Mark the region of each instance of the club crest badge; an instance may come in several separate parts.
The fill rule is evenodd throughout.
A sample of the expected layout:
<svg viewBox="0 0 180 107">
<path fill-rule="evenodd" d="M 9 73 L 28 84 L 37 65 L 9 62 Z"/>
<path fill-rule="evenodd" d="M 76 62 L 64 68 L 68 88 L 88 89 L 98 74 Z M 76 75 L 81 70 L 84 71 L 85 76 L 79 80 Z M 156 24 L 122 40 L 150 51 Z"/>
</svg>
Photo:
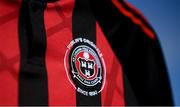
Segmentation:
<svg viewBox="0 0 180 107">
<path fill-rule="evenodd" d="M 100 51 L 93 42 L 89 41 L 88 39 L 82 38 L 79 38 L 72 40 L 68 46 L 67 45 L 67 50 L 65 54 L 64 63 L 64 64 L 66 71 L 67 76 L 70 82 L 77 91 L 78 92 L 86 96 L 94 96 L 96 95 L 103 90 L 105 84 L 106 74 L 106 69 L 102 53 Z"/>
</svg>

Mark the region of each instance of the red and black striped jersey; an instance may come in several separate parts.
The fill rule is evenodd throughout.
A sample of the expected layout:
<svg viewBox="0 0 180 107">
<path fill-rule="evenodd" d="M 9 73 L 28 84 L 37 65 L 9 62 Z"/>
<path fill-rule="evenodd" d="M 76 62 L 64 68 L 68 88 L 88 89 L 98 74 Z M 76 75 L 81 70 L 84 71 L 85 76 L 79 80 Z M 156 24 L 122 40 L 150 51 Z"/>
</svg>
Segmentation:
<svg viewBox="0 0 180 107">
<path fill-rule="evenodd" d="M 133 7 L 123 0 L 1 0 L 0 3 L 0 105 L 47 105 L 52 106 L 56 105 L 77 106 L 85 105 L 92 106 L 103 106 L 150 105 L 173 105 L 171 90 L 168 78 L 167 71 L 160 46 L 156 34 L 142 15 Z"/>
</svg>

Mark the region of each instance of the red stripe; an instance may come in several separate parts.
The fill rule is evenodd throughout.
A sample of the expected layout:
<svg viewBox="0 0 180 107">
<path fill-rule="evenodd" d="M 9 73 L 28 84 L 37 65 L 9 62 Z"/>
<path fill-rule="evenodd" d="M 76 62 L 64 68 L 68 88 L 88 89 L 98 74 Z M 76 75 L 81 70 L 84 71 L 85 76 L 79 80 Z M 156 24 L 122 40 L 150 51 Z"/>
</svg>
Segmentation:
<svg viewBox="0 0 180 107">
<path fill-rule="evenodd" d="M 105 84 L 104 88 L 101 93 L 102 101 L 102 106 L 111 106 L 109 105 L 118 106 L 123 106 L 125 105 L 124 96 L 123 80 L 122 69 L 120 64 L 118 60 L 113 52 L 104 35 L 101 29 L 97 23 L 97 29 L 96 27 L 97 33 L 97 46 L 100 50 L 103 55 L 104 60 L 106 64 L 106 75 Z"/>
<path fill-rule="evenodd" d="M 69 81 L 64 67 L 64 56 L 67 49 L 67 45 L 69 44 L 72 39 L 72 13 L 74 4 L 74 0 L 64 0 L 66 1 L 61 1 L 55 4 L 56 5 L 50 4 L 48 4 L 48 7 L 45 12 L 45 22 L 47 37 L 47 42 L 46 59 L 46 63 L 48 75 L 49 99 L 49 105 L 76 105 L 76 92 L 74 88 Z"/>
<path fill-rule="evenodd" d="M 0 68 L 0 105 L 18 105 L 18 77 L 19 73 L 20 55 L 18 35 L 18 8 L 20 7 L 20 3 L 19 2 L 15 5 L 13 6 L 9 6 L 9 4 L 4 2 L 7 0 L 2 1 L 0 3 L 0 13 L 4 13 L 4 9 L 7 12 L 16 11 L 16 13 L 9 16 L 13 16 L 13 19 L 6 17 L 2 17 L 1 15 L 0 22 L 4 24 L 1 24 L 0 27 Z M 5 20 L 8 23 L 4 23 Z"/>
<path fill-rule="evenodd" d="M 124 0 L 123 2 L 134 12 L 140 16 L 147 24 L 148 22 L 147 20 L 142 13 L 132 5 Z"/>
<path fill-rule="evenodd" d="M 133 15 L 134 14 L 130 12 L 124 8 L 118 0 L 112 0 L 112 3 L 117 7 L 120 12 L 131 19 L 132 21 L 133 22 L 141 27 L 145 34 L 146 32 L 147 36 L 151 38 L 151 39 L 155 39 L 155 35 L 154 32 L 149 29 L 149 28 L 145 26 L 141 20 Z"/>
<path fill-rule="evenodd" d="M 18 17 L 18 10 L 16 10 L 7 14 L 5 14 L 5 15 L 0 17 L 0 25 L 7 23 L 11 20 L 12 20 Z"/>
</svg>

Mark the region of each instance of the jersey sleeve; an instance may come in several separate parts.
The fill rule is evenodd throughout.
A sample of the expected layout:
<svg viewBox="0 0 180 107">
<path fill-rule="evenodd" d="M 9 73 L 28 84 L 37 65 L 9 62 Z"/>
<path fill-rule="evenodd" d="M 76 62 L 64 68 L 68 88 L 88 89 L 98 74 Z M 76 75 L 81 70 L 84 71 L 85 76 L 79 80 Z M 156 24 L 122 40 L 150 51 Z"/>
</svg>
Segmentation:
<svg viewBox="0 0 180 107">
<path fill-rule="evenodd" d="M 108 1 L 110 0 L 100 1 L 98 2 L 94 2 L 94 13 L 104 32 L 108 41 L 122 66 L 123 71 L 124 75 L 124 87 L 125 101 L 126 105 L 173 105 L 172 95 L 169 80 L 167 69 L 164 59 L 161 47 L 157 36 L 152 28 L 141 14 L 128 5 L 125 1 L 121 0 L 114 0 Z M 103 11 L 107 11 L 104 14 Z"/>
</svg>

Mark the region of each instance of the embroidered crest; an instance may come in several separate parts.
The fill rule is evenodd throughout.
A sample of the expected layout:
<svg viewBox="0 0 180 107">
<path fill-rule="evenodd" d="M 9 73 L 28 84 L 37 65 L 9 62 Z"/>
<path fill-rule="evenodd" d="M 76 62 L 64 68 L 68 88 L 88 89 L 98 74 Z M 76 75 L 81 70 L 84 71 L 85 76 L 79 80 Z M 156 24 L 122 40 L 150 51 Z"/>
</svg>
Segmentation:
<svg viewBox="0 0 180 107">
<path fill-rule="evenodd" d="M 69 45 L 65 55 L 64 64 L 68 78 L 71 83 L 77 91 L 78 92 L 84 95 L 89 96 L 94 96 L 101 92 L 104 86 L 105 82 L 106 73 L 106 69 L 102 53 L 100 51 L 93 42 L 92 42 L 87 39 L 82 38 L 78 38 L 72 41 L 71 41 Z"/>
</svg>

